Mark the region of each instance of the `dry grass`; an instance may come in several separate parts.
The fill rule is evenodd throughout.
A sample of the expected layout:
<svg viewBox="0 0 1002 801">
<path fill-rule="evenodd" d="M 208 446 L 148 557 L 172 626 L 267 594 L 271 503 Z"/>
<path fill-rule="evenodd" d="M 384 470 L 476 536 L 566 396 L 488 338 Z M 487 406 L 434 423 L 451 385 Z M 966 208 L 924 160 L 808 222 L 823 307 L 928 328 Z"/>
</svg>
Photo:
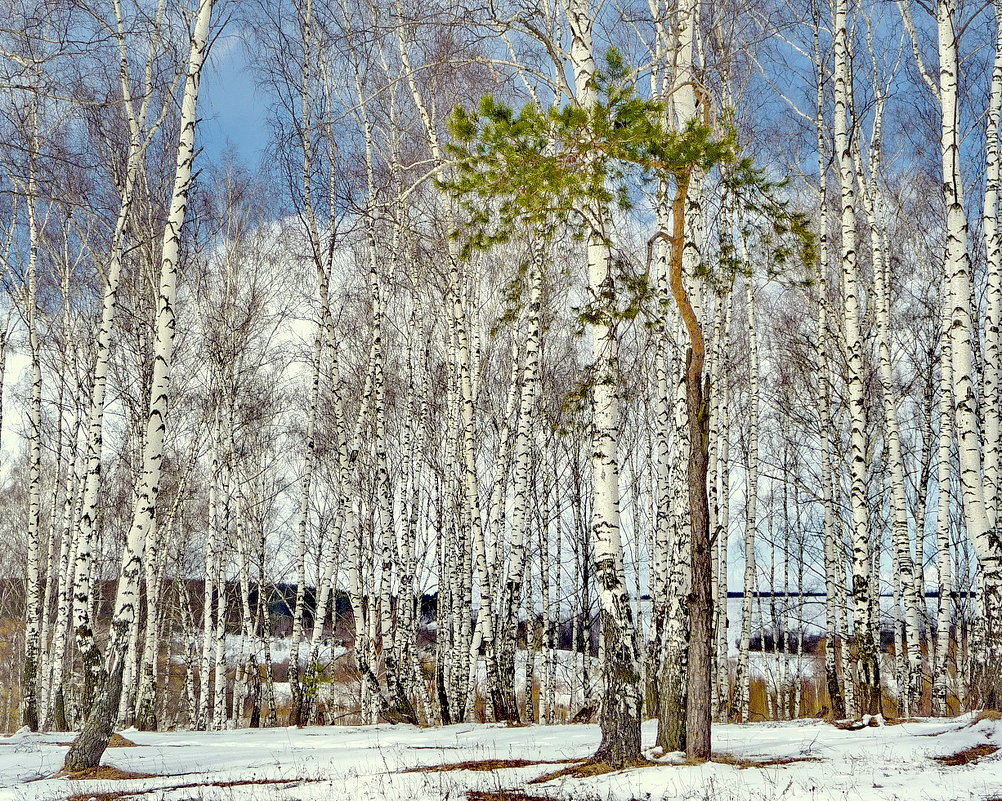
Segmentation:
<svg viewBox="0 0 1002 801">
<path fill-rule="evenodd" d="M 117 733 L 113 733 L 108 743 L 107 748 L 126 748 L 137 747 L 136 743 L 128 739 Z M 72 742 L 66 741 L 68 742 L 60 742 L 56 745 L 65 746 L 71 746 Z"/>
<path fill-rule="evenodd" d="M 417 767 L 401 771 L 405 773 L 415 773 L 464 771 L 485 772 L 508 769 L 515 769 L 540 765 L 567 764 L 581 760 L 548 760 L 544 761 L 517 759 L 489 759 L 487 760 L 475 760 L 432 766 Z"/>
<path fill-rule="evenodd" d="M 974 763 L 999 751 L 999 746 L 987 744 L 976 746 L 945 756 L 934 757 L 933 759 L 948 766 L 960 766 Z"/>
<path fill-rule="evenodd" d="M 485 791 L 469 791 L 467 797 L 469 801 L 554 801 L 549 797 L 530 795 L 520 790 L 514 789 L 501 789 L 503 790 Z"/>
<path fill-rule="evenodd" d="M 711 762 L 719 764 L 731 765 L 740 769 L 773 767 L 799 763 L 805 763 L 820 762 L 820 759 L 813 757 L 794 757 L 764 758 L 745 757 L 719 752 L 711 755 Z"/>
<path fill-rule="evenodd" d="M 122 770 L 113 766 L 100 765 L 96 767 L 70 772 L 59 772 L 57 776 L 75 780 L 122 780 L 154 778 L 155 774 L 137 773 Z"/>
<path fill-rule="evenodd" d="M 998 721 L 1002 720 L 1002 711 L 986 709 L 981 711 L 974 719 L 972 723 L 975 724 L 985 721 Z"/>
<path fill-rule="evenodd" d="M 661 764 L 646 760 L 641 760 L 627 765 L 622 768 L 616 768 L 604 762 L 592 760 L 582 761 L 574 761 L 566 767 L 550 773 L 545 774 L 530 781 L 529 784 L 538 784 L 565 777 L 576 778 L 584 778 L 603 775 L 621 770 L 636 768 L 657 767 Z"/>
<path fill-rule="evenodd" d="M 164 793 L 179 790 L 195 789 L 213 787 L 236 787 L 260 785 L 272 785 L 295 784 L 324 781 L 320 779 L 252 779 L 242 780 L 196 783 L 188 783 L 163 787 L 146 788 L 123 791 L 95 792 L 91 791 L 68 796 L 67 801 L 114 801 L 125 798 L 131 798 L 152 793 Z M 153 777 L 141 774 L 133 774 L 118 778 L 151 778 Z M 109 777 L 93 777 L 74 774 L 69 778 L 111 778 Z"/>
</svg>

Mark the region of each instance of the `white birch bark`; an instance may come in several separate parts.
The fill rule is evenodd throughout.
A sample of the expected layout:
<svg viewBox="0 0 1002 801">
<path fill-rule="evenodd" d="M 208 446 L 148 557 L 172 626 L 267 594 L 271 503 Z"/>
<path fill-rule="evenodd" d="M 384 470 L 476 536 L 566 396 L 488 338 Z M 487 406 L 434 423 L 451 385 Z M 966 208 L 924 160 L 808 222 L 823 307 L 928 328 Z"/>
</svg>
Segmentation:
<svg viewBox="0 0 1002 801">
<path fill-rule="evenodd" d="M 824 518 L 823 536 L 826 630 L 825 664 L 830 713 L 836 718 L 855 717 L 854 705 L 850 701 L 852 685 L 848 670 L 848 650 L 844 636 L 845 585 L 842 576 L 841 538 L 836 521 L 836 496 L 832 463 L 832 444 L 835 422 L 832 410 L 832 335 L 830 330 L 828 289 L 831 249 L 829 244 L 827 204 L 828 134 L 825 123 L 824 59 L 820 43 L 821 19 L 816 17 L 813 34 L 813 48 L 816 76 L 815 126 L 817 135 L 819 185 L 818 190 L 820 216 L 818 236 L 819 267 L 818 286 L 817 336 L 819 385 L 818 408 L 820 436 L 821 482 L 820 495 Z"/>
<path fill-rule="evenodd" d="M 482 644 L 486 659 L 487 692 L 495 705 L 501 701 L 502 691 L 497 673 L 494 639 L 496 626 L 493 609 L 495 584 L 494 565 L 489 564 L 479 493 L 477 461 L 473 356 L 470 341 L 470 322 L 464 301 L 463 282 L 456 242 L 451 238 L 448 245 L 450 262 L 448 288 L 449 321 L 455 338 L 456 366 L 458 370 L 459 408 L 462 429 L 460 462 L 463 518 L 468 528 L 476 571 L 479 596 L 477 623 L 478 648 Z M 398 49 L 413 103 L 422 122 L 433 163 L 439 166 L 445 162 L 445 156 L 428 102 L 417 82 L 409 48 L 404 38 L 402 26 L 397 26 Z M 451 206 L 445 209 L 449 230 L 455 230 L 456 224 Z M 398 16 L 404 17 L 399 0 L 396 5 Z M 471 662 L 476 663 L 478 654 L 470 653 Z"/>
<path fill-rule="evenodd" d="M 111 735 L 111 719 L 119 698 L 125 648 L 138 610 L 140 581 L 145 543 L 154 516 L 160 485 L 171 365 L 173 358 L 176 318 L 174 309 L 180 253 L 181 228 L 184 222 L 195 154 L 196 109 L 201 76 L 208 43 L 213 0 L 201 0 L 196 17 L 191 42 L 179 124 L 180 131 L 172 195 L 163 240 L 154 347 L 154 363 L 148 416 L 144 438 L 142 471 L 139 478 L 132 521 L 123 554 L 107 657 L 106 677 L 80 734 L 67 754 L 65 769 L 76 770 L 97 765 Z"/>
<path fill-rule="evenodd" d="M 938 493 L 936 527 L 938 597 L 936 623 L 935 662 L 933 668 L 932 699 L 933 715 L 948 715 L 949 676 L 948 672 L 951 629 L 956 604 L 953 577 L 953 550 L 951 546 L 952 469 L 954 437 L 954 409 L 952 389 L 952 361 L 949 325 L 951 321 L 950 285 L 947 279 L 943 284 L 944 299 L 941 341 L 939 391 L 939 420 L 937 474 Z"/>
<path fill-rule="evenodd" d="M 985 148 L 985 190 L 982 215 L 982 229 L 986 258 L 987 275 L 981 406 L 983 424 L 985 505 L 993 520 L 997 520 L 1002 484 L 1002 232 L 998 220 L 1002 187 L 1002 153 L 1000 149 L 1002 130 L 1002 1 L 993 0 L 992 5 L 995 22 L 995 58 L 991 77 Z"/>
<path fill-rule="evenodd" d="M 750 685 L 749 661 L 752 618 L 752 606 L 757 587 L 756 538 L 758 519 L 759 427 L 760 405 L 759 380 L 759 353 L 755 311 L 754 290 L 751 277 L 745 276 L 746 331 L 749 353 L 748 359 L 749 429 L 747 452 L 744 548 L 744 564 L 740 638 L 735 684 L 736 688 L 735 710 L 741 722 L 749 721 Z"/>
<path fill-rule="evenodd" d="M 640 704 L 639 675 L 633 618 L 626 587 L 621 527 L 618 444 L 620 430 L 618 340 L 613 314 L 615 289 L 611 266 L 608 210 L 599 203 L 592 203 L 583 210 L 587 224 L 588 296 L 591 311 L 586 325 L 591 343 L 592 454 L 591 458 L 592 502 L 591 528 L 596 578 L 598 584 L 604 647 L 603 694 L 599 710 L 602 741 L 595 758 L 620 768 L 638 758 L 640 750 Z M 565 5 L 571 37 L 570 64 L 573 71 L 576 102 L 585 110 L 591 109 L 597 101 L 595 56 L 592 37 L 595 11 L 589 0 L 567 0 Z"/>
<path fill-rule="evenodd" d="M 34 731 L 38 729 L 39 721 L 38 697 L 41 648 L 41 623 L 42 613 L 40 587 L 42 570 L 40 546 L 41 525 L 42 397 L 41 347 L 38 317 L 38 266 L 40 242 L 40 231 L 36 208 L 38 192 L 37 179 L 37 162 L 40 146 L 40 128 L 39 111 L 36 100 L 31 107 L 30 158 L 27 186 L 27 219 L 29 236 L 25 314 L 28 333 L 31 376 L 31 389 L 29 405 L 29 473 L 26 572 L 24 651 L 21 686 L 22 696 L 21 723 Z"/>
<path fill-rule="evenodd" d="M 544 253 L 537 248 L 530 271 L 530 290 L 524 332 L 525 342 L 521 375 L 516 385 L 520 388 L 514 444 L 514 471 L 512 485 L 512 514 L 510 526 L 510 547 L 501 613 L 500 646 L 503 656 L 499 661 L 500 679 L 514 690 L 514 662 L 518 625 L 518 610 L 521 602 L 523 577 L 528 568 L 527 548 L 532 498 L 531 484 L 534 464 L 533 441 L 534 408 L 538 388 L 540 333 L 540 311 L 542 292 Z M 509 710 L 513 710 L 517 720 L 517 705 L 509 698 Z M 531 619 L 527 619 L 527 627 L 532 625 Z M 527 662 L 531 656 L 527 646 Z M 531 686 L 528 695 L 531 701 Z"/>
<path fill-rule="evenodd" d="M 119 75 L 122 94 L 122 106 L 128 122 L 129 142 L 118 213 L 113 231 L 103 292 L 101 316 L 97 337 L 92 371 L 85 460 L 85 477 L 81 483 L 80 514 L 74 537 L 72 608 L 72 623 L 88 686 L 96 684 L 101 673 L 100 654 L 94 636 L 89 601 L 92 591 L 91 581 L 95 557 L 99 492 L 101 484 L 104 415 L 114 326 L 118 305 L 118 291 L 126 248 L 127 228 L 145 153 L 167 109 L 166 103 L 158 121 L 148 127 L 147 120 L 153 93 L 153 71 L 164 7 L 161 0 L 155 14 L 154 35 L 149 42 L 144 75 L 144 97 L 136 109 L 132 91 L 125 23 L 120 4 L 115 2 L 115 37 L 119 55 Z M 84 705 L 90 705 L 88 693 Z"/>
<path fill-rule="evenodd" d="M 875 621 L 870 591 L 872 555 L 867 498 L 867 457 L 865 392 L 863 370 L 863 342 L 860 330 L 860 303 L 857 266 L 855 181 L 850 142 L 850 119 L 853 103 L 853 83 L 850 71 L 851 49 L 848 22 L 848 0 L 835 0 L 835 151 L 838 167 L 841 213 L 841 256 L 844 305 L 844 340 L 851 425 L 850 446 L 850 468 L 852 479 L 851 501 L 853 524 L 853 572 L 852 589 L 856 662 L 859 670 L 860 710 L 863 714 L 880 714 L 880 685 L 879 660 L 874 641 Z"/>
<path fill-rule="evenodd" d="M 890 319 L 891 308 L 889 255 L 886 250 L 879 206 L 880 190 L 879 183 L 882 116 L 885 94 L 875 79 L 875 90 L 878 94 L 870 150 L 869 180 L 864 176 L 861 159 L 857 156 L 857 176 L 869 230 L 874 278 L 874 291 L 876 311 L 878 360 L 883 404 L 887 475 L 890 492 L 890 502 L 896 585 L 899 589 L 903 618 L 904 650 L 897 650 L 898 655 L 903 655 L 904 681 L 899 691 L 904 717 L 911 717 L 921 700 L 923 679 L 921 645 L 921 600 L 915 578 L 910 543 L 905 468 L 891 348 L 892 335 Z"/>
<path fill-rule="evenodd" d="M 965 523 L 979 563 L 984 590 L 981 606 L 985 619 L 985 640 L 976 658 L 978 690 L 983 693 L 982 704 L 995 709 L 1002 701 L 1002 682 L 995 667 L 1002 661 L 1002 546 L 995 531 L 996 521 L 991 508 L 979 429 L 974 348 L 975 325 L 972 304 L 972 274 L 961 162 L 960 141 L 958 13 L 956 0 L 938 0 L 937 22 L 940 69 L 939 74 L 939 93 L 942 115 L 941 155 L 946 219 L 945 272 L 949 279 L 950 343 L 955 422 Z"/>
</svg>

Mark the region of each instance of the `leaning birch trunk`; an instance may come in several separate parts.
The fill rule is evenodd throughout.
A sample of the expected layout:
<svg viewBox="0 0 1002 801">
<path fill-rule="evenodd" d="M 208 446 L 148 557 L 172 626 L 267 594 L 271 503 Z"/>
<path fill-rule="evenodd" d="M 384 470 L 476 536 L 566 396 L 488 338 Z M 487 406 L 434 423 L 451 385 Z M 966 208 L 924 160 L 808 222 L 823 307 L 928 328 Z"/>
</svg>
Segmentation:
<svg viewBox="0 0 1002 801">
<path fill-rule="evenodd" d="M 591 343 L 592 447 L 591 451 L 592 505 L 591 526 L 595 572 L 599 590 L 603 650 L 602 693 L 599 716 L 602 738 L 595 760 L 620 768 L 640 760 L 640 720 L 641 712 L 640 681 L 633 618 L 626 585 L 621 529 L 618 444 L 620 427 L 618 341 L 614 318 L 615 302 L 608 208 L 594 201 L 582 209 L 587 228 L 588 292 L 590 312 L 586 325 Z M 571 62 L 577 103 L 588 111 L 597 103 L 596 76 L 592 32 L 595 12 L 589 0 L 567 0 L 566 8 L 571 35 Z"/>
<path fill-rule="evenodd" d="M 112 732 L 113 716 L 118 706 L 126 647 L 138 608 L 144 546 L 156 507 L 161 475 L 169 383 L 176 322 L 174 308 L 176 291 L 181 230 L 184 221 L 195 153 L 196 108 L 202 68 L 207 48 L 213 0 L 201 0 L 192 37 L 179 126 L 180 134 L 173 191 L 163 240 L 161 270 L 154 348 L 154 361 L 149 410 L 144 440 L 143 462 L 132 522 L 125 544 L 118 584 L 111 634 L 107 649 L 107 665 L 103 668 L 100 685 L 89 708 L 83 729 L 68 751 L 63 765 L 68 772 L 98 766 Z"/>
<path fill-rule="evenodd" d="M 118 290 L 126 248 L 126 238 L 136 186 L 145 153 L 160 120 L 147 130 L 146 121 L 152 92 L 152 78 L 156 39 L 151 39 L 145 67 L 145 95 L 137 112 L 134 108 L 123 17 L 118 13 L 116 20 L 116 38 L 119 50 L 122 103 L 129 127 L 129 145 L 118 213 L 113 231 L 91 378 L 91 384 L 86 445 L 84 455 L 85 471 L 80 492 L 79 522 L 74 531 L 73 560 L 72 624 L 84 671 L 84 706 L 89 707 L 91 692 L 101 673 L 101 655 L 95 639 L 90 611 L 91 582 L 97 544 L 97 520 L 103 449 L 103 426 L 114 323 L 117 313 Z M 163 2 L 157 9 L 157 31 L 162 20 Z"/>
<path fill-rule="evenodd" d="M 939 91 L 942 114 L 941 154 L 946 220 L 945 272 L 949 279 L 950 341 L 955 423 L 958 444 L 964 519 L 977 556 L 983 589 L 981 606 L 984 617 L 984 641 L 979 644 L 974 655 L 973 688 L 984 708 L 999 709 L 1002 705 L 1002 676 L 996 667 L 1002 663 L 1002 543 L 998 538 L 995 520 L 988 503 L 977 407 L 976 372 L 973 343 L 976 333 L 972 300 L 972 272 L 968 241 L 968 230 L 961 170 L 958 87 L 960 65 L 956 26 L 957 0 L 939 0 L 937 8 L 940 70 Z"/>
<path fill-rule="evenodd" d="M 881 711 L 879 658 L 874 639 L 875 622 L 870 590 L 873 557 L 870 538 L 867 484 L 866 423 L 865 391 L 863 371 L 863 341 L 860 329 L 860 301 L 857 284 L 856 219 L 854 177 L 849 130 L 849 117 L 852 106 L 852 78 L 850 72 L 850 48 L 847 16 L 848 0 L 837 0 L 835 8 L 835 146 L 838 168 L 841 208 L 841 254 L 844 303 L 844 327 L 845 355 L 848 367 L 848 390 L 851 424 L 851 446 L 850 465 L 852 481 L 851 500 L 853 523 L 853 574 L 852 589 L 854 620 L 854 637 L 860 689 L 859 709 L 863 715 L 878 715 Z"/>
</svg>

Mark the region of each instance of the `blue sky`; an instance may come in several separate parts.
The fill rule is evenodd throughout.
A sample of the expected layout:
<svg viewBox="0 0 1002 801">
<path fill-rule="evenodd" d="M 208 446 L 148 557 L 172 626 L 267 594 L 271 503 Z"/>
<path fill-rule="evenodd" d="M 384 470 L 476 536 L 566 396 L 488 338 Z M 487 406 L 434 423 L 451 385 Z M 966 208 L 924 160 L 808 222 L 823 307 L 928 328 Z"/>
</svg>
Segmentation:
<svg viewBox="0 0 1002 801">
<path fill-rule="evenodd" d="M 199 129 L 200 142 L 208 161 L 216 161 L 230 148 L 235 149 L 241 161 L 253 165 L 258 164 L 268 139 L 268 128 L 266 123 L 267 101 L 264 91 L 256 87 L 252 68 L 248 61 L 238 28 L 234 25 L 229 32 L 225 31 L 213 45 L 200 92 L 199 107 L 202 123 Z"/>
</svg>

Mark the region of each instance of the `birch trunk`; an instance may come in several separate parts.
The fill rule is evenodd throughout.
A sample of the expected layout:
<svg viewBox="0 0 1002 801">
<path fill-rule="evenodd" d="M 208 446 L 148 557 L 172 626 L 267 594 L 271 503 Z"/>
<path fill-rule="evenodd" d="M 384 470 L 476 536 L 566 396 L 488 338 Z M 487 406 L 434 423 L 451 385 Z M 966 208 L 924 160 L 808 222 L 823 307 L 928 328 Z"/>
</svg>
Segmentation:
<svg viewBox="0 0 1002 801">
<path fill-rule="evenodd" d="M 42 610 L 40 593 L 41 567 L 40 538 L 41 529 L 42 393 L 41 349 L 38 325 L 38 262 L 40 242 L 40 232 L 36 212 L 37 182 L 37 161 L 40 145 L 39 112 L 36 101 L 31 110 L 32 127 L 31 136 L 27 210 L 29 237 L 29 254 L 26 296 L 25 300 L 31 371 L 31 392 L 29 404 L 29 474 L 26 573 L 24 654 L 21 683 L 22 699 L 21 724 L 36 732 L 39 724 L 38 696 L 41 649 L 41 627 Z"/>
<path fill-rule="evenodd" d="M 119 700 L 126 647 L 137 611 L 144 548 L 157 503 L 162 465 L 170 370 L 172 361 L 176 319 L 174 310 L 182 225 L 184 221 L 195 153 L 196 108 L 201 74 L 207 48 L 213 0 L 201 0 L 192 37 L 180 119 L 180 133 L 173 191 L 163 241 L 152 382 L 148 417 L 144 441 L 143 462 L 132 523 L 124 549 L 108 651 L 108 663 L 103 671 L 101 685 L 88 712 L 84 727 L 67 754 L 64 765 L 67 772 L 98 766 L 112 732 L 112 719 Z"/>
<path fill-rule="evenodd" d="M 513 498 L 510 549 L 501 615 L 499 672 L 504 686 L 510 688 L 513 695 L 515 686 L 514 677 L 516 643 L 518 632 L 518 611 L 522 599 L 523 577 L 528 568 L 527 547 L 529 539 L 530 509 L 533 495 L 531 486 L 534 463 L 532 432 L 539 370 L 540 308 L 541 304 L 544 254 L 539 250 L 533 256 L 530 278 L 531 287 L 524 334 L 525 342 L 521 376 L 517 384 L 520 390 L 514 446 L 515 459 L 512 492 Z M 514 710 L 517 720 L 517 704 L 512 696 L 506 702 L 509 710 Z M 527 687 L 528 699 L 527 709 L 531 714 L 531 687 Z M 527 640 L 527 661 L 531 658 Z M 532 627 L 532 620 L 527 618 L 526 625 Z"/>
<path fill-rule="evenodd" d="M 758 488 L 759 436 L 760 397 L 759 392 L 759 363 L 758 344 L 755 315 L 754 289 L 750 276 L 745 277 L 745 297 L 749 354 L 748 358 L 749 432 L 747 456 L 744 549 L 744 569 L 741 614 L 741 629 L 736 676 L 736 697 L 735 710 L 740 722 L 749 722 L 750 686 L 749 658 L 752 620 L 752 605 L 756 590 L 757 569 L 756 564 L 756 544 Z"/>
<path fill-rule="evenodd" d="M 905 467 L 891 350 L 892 333 L 890 322 L 889 255 L 886 251 L 878 204 L 880 193 L 879 183 L 881 132 L 884 96 L 879 86 L 874 86 L 878 94 L 870 154 L 870 169 L 869 182 L 864 177 L 861 163 L 857 173 L 869 230 L 874 274 L 879 371 L 883 404 L 887 471 L 889 484 L 896 585 L 899 589 L 903 618 L 903 687 L 899 689 L 904 717 L 912 717 L 921 702 L 923 679 L 921 645 L 921 602 L 915 577 L 910 544 Z"/>
<path fill-rule="evenodd" d="M 602 740 L 594 759 L 620 769 L 640 759 L 640 726 L 641 704 L 634 624 L 626 585 L 620 521 L 620 496 L 618 445 L 620 424 L 618 342 L 614 319 L 615 287 L 612 271 L 608 211 L 601 203 L 592 203 L 583 210 L 587 223 L 588 297 L 592 311 L 586 323 L 591 345 L 592 454 L 591 458 L 592 502 L 591 528 L 595 571 L 599 589 L 604 660 L 602 666 L 603 685 L 599 716 Z M 568 0 L 566 8 L 572 41 L 570 57 L 577 103 L 584 109 L 591 109 L 597 101 L 596 74 L 592 36 L 594 13 L 590 0 Z"/>
<path fill-rule="evenodd" d="M 118 290 L 126 250 L 125 243 L 131 210 L 145 152 L 160 122 L 148 127 L 146 123 L 152 95 L 152 79 L 157 38 L 163 18 L 164 4 L 159 2 L 155 16 L 154 35 L 149 43 L 144 76 L 145 95 L 138 109 L 134 108 L 124 21 L 120 6 L 116 4 L 115 38 L 119 53 L 119 68 L 122 98 L 129 131 L 129 143 L 118 214 L 112 236 L 92 371 L 85 461 L 85 475 L 81 489 L 79 522 L 74 535 L 72 607 L 72 623 L 85 677 L 84 708 L 89 707 L 92 689 L 101 676 L 101 655 L 94 636 L 90 602 L 93 566 L 97 544 L 96 535 L 103 449 L 103 426 L 108 375 L 111 358 L 113 330 L 118 307 Z"/>
<path fill-rule="evenodd" d="M 937 475 L 938 492 L 937 515 L 937 549 L 938 601 L 936 625 L 936 646 L 932 693 L 933 714 L 942 716 L 949 715 L 949 678 L 948 670 L 951 630 L 956 602 L 953 579 L 953 555 L 951 545 L 952 464 L 954 432 L 954 414 L 952 388 L 952 363 L 949 326 L 950 320 L 949 283 L 944 281 L 943 323 L 941 341 L 939 396 L 939 423 Z"/>
<path fill-rule="evenodd" d="M 998 220 L 1002 187 L 1002 153 L 1000 149 L 1002 130 L 1002 1 L 993 0 L 992 5 L 996 26 L 995 57 L 991 80 L 986 135 L 985 191 L 982 218 L 982 228 L 986 257 L 987 284 L 983 374 L 981 404 L 984 434 L 984 469 L 985 503 L 989 514 L 997 525 L 1000 497 L 1002 493 L 1002 233 Z"/>
<path fill-rule="evenodd" d="M 984 708 L 998 709 L 1002 703 L 1002 677 L 996 667 L 1002 662 L 1002 545 L 997 536 L 995 516 L 992 509 L 979 429 L 974 351 L 975 324 L 972 303 L 972 274 L 961 164 L 958 95 L 959 65 L 956 0 L 939 0 L 937 7 L 939 59 L 939 95 L 942 113 L 941 153 L 946 221 L 945 272 L 949 279 L 950 343 L 955 422 L 958 445 L 964 518 L 980 566 L 983 585 L 982 604 L 985 637 L 976 654 L 973 681 Z"/>
<path fill-rule="evenodd" d="M 845 357 L 848 364 L 848 389 L 851 424 L 851 445 L 850 466 L 852 479 L 851 502 L 853 521 L 853 575 L 852 586 L 855 654 L 860 688 L 860 711 L 865 715 L 878 715 L 881 711 L 879 657 L 875 645 L 875 618 L 870 591 L 873 558 L 869 527 L 865 392 L 863 370 L 863 342 L 860 330 L 860 306 L 856 244 L 856 203 L 849 120 L 853 104 L 853 83 L 850 71 L 851 50 L 847 17 L 849 0 L 837 0 L 835 7 L 835 148 L 838 165 L 841 211 L 841 251 L 844 318 Z"/>
</svg>

